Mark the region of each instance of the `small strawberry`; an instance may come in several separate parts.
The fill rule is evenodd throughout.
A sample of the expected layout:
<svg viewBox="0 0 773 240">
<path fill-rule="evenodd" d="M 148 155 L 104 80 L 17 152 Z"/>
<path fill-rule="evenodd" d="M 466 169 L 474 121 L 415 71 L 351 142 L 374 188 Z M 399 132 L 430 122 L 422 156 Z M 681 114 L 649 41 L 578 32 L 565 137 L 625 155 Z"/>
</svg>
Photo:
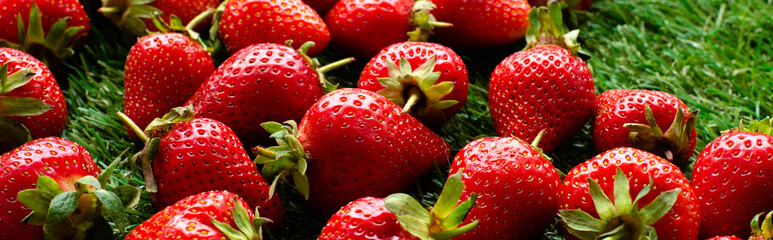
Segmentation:
<svg viewBox="0 0 773 240">
<path fill-rule="evenodd" d="M 439 22 L 430 14 L 430 10 L 434 9 L 435 5 L 428 0 L 370 0 L 341 0 L 324 16 L 331 33 L 331 46 L 336 50 L 360 58 L 369 58 L 391 44 L 407 41 L 427 41 L 432 31 L 435 26 L 448 27 L 449 24 Z"/>
<path fill-rule="evenodd" d="M 345 239 L 356 240 L 368 240 L 376 238 L 380 239 L 431 239 L 440 240 L 449 239 L 466 233 L 476 228 L 480 222 L 475 221 L 460 227 L 470 209 L 474 205 L 476 197 L 474 193 L 465 201 L 459 201 L 465 186 L 461 181 L 461 173 L 449 177 L 437 203 L 428 211 L 416 200 L 411 196 L 400 193 L 391 195 L 385 198 L 364 197 L 351 202 L 342 208 L 329 219 L 318 239 L 323 240 Z"/>
<path fill-rule="evenodd" d="M 234 53 L 253 44 L 260 43 L 273 43 L 282 44 L 289 40 L 294 41 L 292 48 L 299 48 L 308 41 L 314 42 L 314 46 L 308 50 L 308 56 L 315 56 L 325 49 L 330 39 L 330 34 L 327 27 L 321 17 L 310 7 L 300 0 L 231 0 L 226 2 L 219 24 L 219 34 L 229 53 Z"/>
<path fill-rule="evenodd" d="M 145 240 L 149 239 L 160 240 L 195 239 L 229 239 L 258 240 L 262 239 L 262 224 L 271 220 L 259 217 L 256 209 L 255 213 L 246 207 L 247 203 L 235 194 L 225 191 L 208 191 L 189 196 L 160 211 L 131 231 L 125 240 Z"/>
<path fill-rule="evenodd" d="M 449 173 L 462 173 L 462 180 L 466 186 L 462 195 L 478 194 L 476 207 L 471 210 L 466 222 L 480 221 L 479 229 L 454 239 L 537 239 L 553 221 L 558 208 L 558 200 L 561 181 L 558 172 L 544 154 L 537 148 L 519 139 L 507 137 L 502 138 L 494 137 L 485 137 L 473 141 L 460 150 L 454 159 Z M 463 197 L 459 201 L 464 201 L 468 197 Z"/>
<path fill-rule="evenodd" d="M 472 49 L 501 46 L 507 44 L 513 43 L 523 38 L 529 25 L 528 14 L 531 8 L 526 0 L 432 0 L 438 6 L 433 12 L 434 16 L 441 21 L 450 23 L 454 27 L 437 29 L 433 39 L 453 48 Z"/>
<path fill-rule="evenodd" d="M 106 220 L 101 216 L 108 216 L 116 225 L 121 233 L 129 225 L 124 208 L 131 207 L 139 201 L 139 189 L 126 185 L 120 186 L 109 191 L 104 188 L 118 161 L 110 165 L 102 174 L 88 152 L 81 146 L 73 142 L 55 137 L 34 140 L 0 157 L 0 196 L 0 239 L 43 239 L 44 234 L 55 239 L 112 239 L 112 231 Z"/>
<path fill-rule="evenodd" d="M 575 167 L 566 175 L 559 200 L 560 211 L 559 215 L 565 224 L 566 231 L 572 234 L 571 239 L 599 239 L 603 236 L 612 239 L 664 239 L 685 240 L 698 239 L 699 202 L 679 168 L 667 161 L 650 153 L 631 148 L 616 148 L 603 153 Z"/>
<path fill-rule="evenodd" d="M 682 101 L 676 97 L 668 93 L 658 91 L 638 90 L 625 90 L 617 89 L 604 92 L 597 98 L 594 109 L 595 115 L 593 125 L 593 138 L 596 151 L 601 152 L 618 147 L 633 147 L 653 153 L 675 163 L 679 166 L 686 166 L 695 149 L 696 139 L 695 123 L 698 111 L 690 112 Z"/>
<path fill-rule="evenodd" d="M 460 110 L 466 101 L 468 92 L 468 83 L 467 69 L 461 58 L 451 49 L 435 43 L 411 42 L 395 43 L 384 49 L 377 55 L 373 57 L 363 70 L 358 84 L 360 88 L 376 92 L 387 97 L 392 102 L 403 107 L 403 112 L 408 112 L 429 127 L 435 127 L 445 122 Z"/>
<path fill-rule="evenodd" d="M 773 120 L 767 118 L 761 121 L 752 121 L 747 128 L 742 125 L 736 130 L 732 130 L 722 135 L 707 145 L 697 158 L 693 168 L 692 179 L 693 187 L 701 205 L 701 234 L 703 238 L 721 235 L 734 235 L 744 238 L 749 237 L 748 226 L 754 215 L 762 211 L 773 211 L 773 195 L 769 189 L 773 184 L 773 157 L 773 128 L 770 127 Z"/>
<path fill-rule="evenodd" d="M 337 90 L 325 95 L 308 110 L 295 131 L 295 122 L 289 122 L 284 126 L 275 122 L 261 124 L 278 140 L 280 146 L 265 149 L 256 147 L 255 151 L 259 156 L 257 162 L 266 164 L 262 171 L 267 177 L 276 176 L 274 182 L 286 176 L 292 176 L 299 191 L 308 197 L 308 203 L 314 210 L 324 213 L 331 213 L 347 203 L 364 196 L 383 197 L 393 193 L 405 191 L 421 177 L 434 168 L 436 163 L 443 166 L 447 163 L 450 152 L 448 144 L 409 114 L 402 113 L 400 108 L 382 96 L 368 90 L 347 88 Z"/>
<path fill-rule="evenodd" d="M 103 5 L 98 11 L 104 15 L 115 24 L 132 34 L 136 36 L 144 36 L 150 31 L 156 31 L 157 29 L 153 23 L 151 17 L 155 13 L 161 13 L 161 18 L 168 22 L 171 21 L 171 16 L 175 15 L 179 17 L 183 24 L 189 25 L 191 29 L 201 30 L 204 26 L 209 25 L 210 18 L 209 17 L 220 4 L 220 0 L 103 0 Z"/>
<path fill-rule="evenodd" d="M 337 0 L 303 0 L 304 2 L 305 3 L 315 10 L 318 14 L 318 15 L 323 16 L 339 1 Z"/>
<path fill-rule="evenodd" d="M 508 57 L 498 65 L 491 76 L 489 88 L 489 99 L 491 114 L 496 130 L 500 136 L 514 136 L 531 142 L 541 130 L 546 129 L 545 138 L 538 146 L 547 153 L 576 133 L 591 117 L 595 98 L 594 83 L 591 73 L 583 60 L 573 54 L 580 49 L 573 39 L 578 35 L 578 29 L 564 35 L 564 28 L 558 3 L 551 3 L 550 11 L 543 7 L 533 9 L 530 18 L 535 24 L 529 28 L 529 33 L 527 50 L 520 51 Z"/>
</svg>

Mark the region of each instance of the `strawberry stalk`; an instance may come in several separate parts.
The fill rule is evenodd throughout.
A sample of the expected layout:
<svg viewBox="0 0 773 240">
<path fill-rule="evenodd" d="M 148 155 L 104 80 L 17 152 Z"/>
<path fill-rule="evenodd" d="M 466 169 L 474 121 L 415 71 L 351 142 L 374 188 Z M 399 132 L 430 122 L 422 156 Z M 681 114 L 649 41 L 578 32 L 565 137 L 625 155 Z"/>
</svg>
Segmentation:
<svg viewBox="0 0 773 240">
<path fill-rule="evenodd" d="M 640 149 L 656 154 L 668 160 L 685 169 L 689 163 L 689 159 L 683 159 L 679 156 L 690 156 L 690 135 L 695 127 L 699 111 L 690 112 L 685 118 L 684 111 L 680 108 L 677 109 L 674 119 L 669 129 L 664 132 L 659 127 L 655 121 L 654 115 L 649 105 L 645 103 L 645 114 L 648 124 L 629 123 L 622 125 L 631 131 L 629 137 L 634 147 Z"/>
<path fill-rule="evenodd" d="M 402 107 L 404 113 L 408 112 L 413 116 L 421 120 L 438 119 L 445 119 L 445 115 L 441 110 L 451 107 L 459 102 L 455 100 L 441 100 L 453 91 L 454 84 L 451 82 L 437 82 L 442 73 L 434 71 L 436 61 L 436 57 L 433 57 L 414 70 L 407 59 L 400 57 L 399 66 L 387 60 L 389 77 L 379 78 L 378 81 L 385 89 L 376 92 L 385 97 L 397 105 Z"/>
<path fill-rule="evenodd" d="M 316 71 L 319 78 L 320 85 L 325 92 L 330 92 L 336 89 L 338 85 L 330 83 L 325 77 L 325 73 L 326 73 L 332 70 L 350 63 L 354 61 L 354 58 L 348 58 L 342 59 L 324 66 L 322 66 L 317 58 L 312 58 L 307 54 L 308 50 L 316 44 L 312 41 L 306 42 L 297 49 L 297 51 L 304 59 L 308 63 L 310 67 Z M 284 44 L 291 48 L 292 48 L 292 40 L 287 40 Z"/>
<path fill-rule="evenodd" d="M 544 7 L 534 8 L 529 12 L 529 17 L 530 25 L 527 29 L 525 38 L 528 44 L 523 50 L 527 50 L 537 46 L 546 45 L 556 45 L 564 48 L 575 54 L 581 51 L 580 45 L 576 40 L 579 34 L 579 30 L 568 31 L 563 22 L 561 6 L 556 0 L 551 0 L 548 4 L 547 8 Z"/>
<path fill-rule="evenodd" d="M 271 138 L 277 140 L 278 146 L 264 148 L 257 146 L 253 148 L 253 152 L 257 155 L 254 161 L 257 164 L 264 164 L 261 174 L 267 178 L 273 178 L 269 191 L 269 199 L 275 192 L 277 183 L 284 180 L 288 176 L 292 177 L 297 190 L 307 199 L 309 195 L 309 181 L 306 172 L 308 165 L 307 160 L 309 158 L 297 138 L 297 124 L 291 120 L 282 124 L 275 122 L 267 122 L 260 125 L 271 134 Z"/>
<path fill-rule="evenodd" d="M 161 13 L 163 12 L 159 9 L 150 5 L 156 0 L 103 0 L 103 6 L 97 10 L 118 26 L 124 29 L 135 36 L 143 36 L 147 34 L 147 28 L 142 19 L 149 19 L 153 13 Z"/>
<path fill-rule="evenodd" d="M 742 119 L 739 123 L 739 128 L 730 130 L 730 132 L 734 131 L 738 131 L 754 133 L 762 133 L 773 136 L 773 118 L 769 117 L 764 118 L 766 119 L 760 120 L 752 120 L 748 126 L 744 125 Z"/>
<path fill-rule="evenodd" d="M 260 217 L 257 207 L 254 212 L 256 216 L 250 220 L 247 210 L 239 200 L 238 196 L 234 196 L 233 202 L 235 203 L 232 210 L 232 217 L 237 226 L 238 230 L 233 228 L 229 224 L 221 222 L 212 217 L 210 220 L 216 228 L 222 232 L 229 240 L 262 240 L 262 226 L 266 223 L 273 222 L 269 219 Z"/>
<path fill-rule="evenodd" d="M 415 42 L 426 42 L 431 35 L 435 27 L 452 27 L 452 23 L 441 22 L 437 21 L 435 17 L 429 12 L 437 7 L 434 3 L 428 0 L 417 0 L 414 4 L 411 12 L 410 21 L 413 31 L 406 33 L 409 37 L 408 41 Z"/>
<path fill-rule="evenodd" d="M 157 12 L 151 13 L 152 22 L 160 32 L 167 33 L 180 33 L 192 39 L 205 49 L 211 54 L 215 51 L 214 47 L 207 43 L 201 38 L 199 33 L 193 30 L 194 27 L 204 20 L 211 17 L 215 13 L 215 9 L 209 9 L 201 13 L 191 20 L 187 25 L 183 26 L 182 20 L 177 16 L 173 14 L 169 15 L 169 23 L 166 23 Z"/>
<path fill-rule="evenodd" d="M 11 62 L 8 62 L 0 67 L 0 132 L 7 133 L 2 137 L 0 137 L 0 149 L 3 152 L 18 147 L 31 140 L 31 136 L 29 131 L 23 124 L 5 117 L 14 116 L 34 116 L 42 114 L 54 108 L 54 107 L 46 103 L 39 99 L 28 97 L 18 97 L 6 96 L 12 91 L 30 83 L 36 74 L 33 70 L 27 68 L 19 70 L 12 74 L 8 75 L 8 69 Z"/>
</svg>

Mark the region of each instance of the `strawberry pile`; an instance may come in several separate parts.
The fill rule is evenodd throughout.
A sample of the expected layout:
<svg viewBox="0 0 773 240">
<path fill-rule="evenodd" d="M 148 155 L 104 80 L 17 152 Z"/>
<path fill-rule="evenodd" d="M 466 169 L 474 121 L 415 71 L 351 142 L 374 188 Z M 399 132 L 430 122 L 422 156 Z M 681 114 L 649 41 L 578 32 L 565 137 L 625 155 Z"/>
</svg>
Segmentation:
<svg viewBox="0 0 773 240">
<path fill-rule="evenodd" d="M 773 119 L 756 120 L 725 132 L 691 160 L 696 148 L 698 113 L 670 93 L 644 89 L 616 89 L 597 94 L 593 73 L 577 40 L 580 31 L 567 29 L 562 15 L 570 9 L 587 9 L 592 1 L 460 0 L 178 0 L 103 0 L 95 14 L 114 23 L 115 30 L 138 37 L 125 60 L 123 110 L 112 112 L 127 130 L 122 137 L 138 143 L 102 169 L 83 145 L 61 138 L 67 119 L 67 104 L 52 71 L 82 48 L 90 27 L 90 20 L 79 0 L 0 0 L 0 214 L 0 239 L 241 239 L 286 238 L 272 234 L 283 228 L 299 207 L 328 221 L 316 234 L 321 239 L 540 239 L 548 229 L 568 239 L 773 239 Z M 501 60 L 489 77 L 488 102 L 497 136 L 481 136 L 460 149 L 451 148 L 440 128 L 462 111 L 471 95 L 466 59 L 457 54 L 509 45 L 524 39 L 527 47 Z M 590 123 L 596 156 L 563 172 L 553 165 L 564 160 L 548 156 L 572 141 L 575 134 Z M 156 211 L 139 225 L 129 222 L 144 194 Z M 442 189 L 427 199 L 420 189 L 433 174 L 445 179 Z M 120 185 L 114 169 L 130 169 L 144 181 Z M 360 75 L 350 79 L 333 73 L 341 67 L 362 69 Z"/>
</svg>

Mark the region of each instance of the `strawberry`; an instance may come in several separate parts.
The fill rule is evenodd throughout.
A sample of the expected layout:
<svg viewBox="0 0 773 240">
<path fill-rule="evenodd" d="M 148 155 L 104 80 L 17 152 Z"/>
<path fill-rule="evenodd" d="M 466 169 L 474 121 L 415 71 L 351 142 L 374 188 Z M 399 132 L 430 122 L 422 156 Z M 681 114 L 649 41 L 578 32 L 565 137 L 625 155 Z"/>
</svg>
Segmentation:
<svg viewBox="0 0 773 240">
<path fill-rule="evenodd" d="M 738 238 L 734 236 L 717 236 L 719 237 L 715 237 L 707 239 L 705 240 L 744 240 L 739 238 Z"/>
<path fill-rule="evenodd" d="M 573 54 L 580 48 L 573 40 L 577 36 L 578 30 L 565 34 L 558 4 L 551 4 L 549 15 L 547 8 L 532 9 L 532 21 L 541 23 L 529 28 L 529 44 L 525 50 L 513 54 L 500 63 L 492 73 L 489 88 L 489 99 L 491 114 L 496 130 L 500 136 L 514 136 L 531 142 L 540 130 L 547 129 L 544 141 L 540 142 L 540 148 L 547 153 L 569 138 L 585 124 L 591 116 L 595 97 L 594 84 L 590 71 L 582 59 Z"/>
<path fill-rule="evenodd" d="M 693 168 L 692 181 L 694 190 L 701 204 L 701 238 L 723 235 L 735 235 L 742 238 L 749 237 L 748 226 L 754 215 L 762 211 L 773 211 L 773 197 L 770 193 L 770 186 L 773 186 L 773 178 L 770 171 L 773 167 L 773 131 L 770 127 L 773 121 L 768 118 L 761 121 L 752 121 L 748 127 L 741 125 L 738 129 L 732 130 L 720 136 L 706 146 L 697 158 Z"/>
<path fill-rule="evenodd" d="M 615 239 L 675 239 L 684 240 L 697 239 L 700 218 L 699 203 L 688 182 L 677 167 L 666 160 L 647 152 L 632 148 L 615 148 L 599 155 L 571 169 L 565 177 L 559 200 L 560 216 L 565 224 L 565 229 L 572 234 L 571 239 L 598 239 L 602 235 Z"/>
<path fill-rule="evenodd" d="M 339 0 L 303 0 L 304 2 L 305 3 L 315 10 L 320 16 L 324 16 L 338 1 Z"/>
<path fill-rule="evenodd" d="M 384 49 L 377 55 L 373 57 L 363 70 L 359 82 L 359 88 L 370 90 L 385 96 L 394 103 L 403 107 L 403 112 L 408 112 L 428 126 L 435 127 L 445 122 L 460 110 L 467 98 L 469 84 L 466 67 L 461 58 L 451 49 L 435 43 L 411 42 L 395 43 Z"/>
<path fill-rule="evenodd" d="M 695 149 L 696 139 L 695 123 L 698 111 L 690 112 L 685 104 L 678 98 L 668 93 L 658 91 L 638 90 L 618 90 L 605 91 L 596 100 L 594 109 L 595 115 L 593 125 L 593 138 L 596 151 L 601 152 L 618 147 L 635 147 L 658 155 L 681 166 L 686 166 Z"/>
<path fill-rule="evenodd" d="M 153 23 L 151 17 L 152 13 L 161 13 L 161 18 L 168 22 L 171 21 L 171 16 L 175 15 L 179 17 L 183 24 L 190 25 L 190 28 L 200 30 L 205 26 L 209 25 L 210 17 L 214 10 L 220 4 L 220 0 L 102 0 L 103 4 L 98 10 L 115 24 L 132 34 L 136 36 L 144 36 L 150 31 L 156 31 L 157 29 Z"/>
<path fill-rule="evenodd" d="M 366 90 L 345 88 L 336 90 L 324 96 L 308 110 L 295 131 L 295 122 L 289 122 L 284 126 L 275 122 L 261 124 L 279 141 L 280 146 L 265 149 L 258 147 L 254 149 L 259 156 L 256 162 L 266 164 L 262 170 L 266 177 L 276 176 L 274 182 L 286 176 L 292 176 L 299 191 L 308 197 L 308 203 L 314 210 L 324 213 L 330 213 L 349 202 L 365 196 L 384 197 L 392 193 L 404 191 L 425 174 L 433 169 L 436 163 L 441 166 L 446 164 L 450 153 L 448 144 L 409 114 L 402 113 L 400 108 L 381 95 Z"/>
<path fill-rule="evenodd" d="M 377 53 L 383 48 L 395 43 L 406 41 L 426 41 L 435 26 L 448 27 L 446 23 L 437 22 L 429 12 L 436 7 L 430 0 L 421 0 L 414 2 L 414 0 L 341 0 L 328 12 L 325 18 L 331 33 L 331 46 L 336 50 L 360 58 L 369 58 Z"/>
<path fill-rule="evenodd" d="M 480 222 L 476 221 L 459 227 L 472 206 L 473 207 L 476 197 L 474 193 L 466 200 L 461 202 L 457 205 L 464 189 L 464 185 L 461 181 L 461 172 L 453 176 L 450 176 L 435 206 L 429 212 L 416 200 L 408 195 L 399 193 L 391 195 L 385 198 L 364 197 L 351 202 L 343 207 L 330 218 L 320 235 L 319 240 L 349 239 L 353 240 L 386 239 L 404 239 L 409 240 L 430 239 L 443 240 L 464 234 L 476 228 Z"/>
<path fill-rule="evenodd" d="M 478 195 L 476 207 L 471 210 L 466 222 L 480 221 L 479 229 L 454 239 L 537 239 L 553 221 L 558 208 L 558 199 L 561 181 L 558 172 L 544 154 L 537 148 L 517 138 L 484 137 L 471 142 L 461 149 L 455 157 L 451 166 L 450 173 L 462 173 L 462 180 L 466 186 L 462 195 L 467 196 L 473 193 Z M 459 201 L 465 201 L 467 197 L 462 197 Z"/>
<path fill-rule="evenodd" d="M 129 124 L 136 134 L 146 142 L 146 148 L 135 157 L 141 165 L 147 187 L 147 191 L 151 193 L 155 206 L 159 208 L 168 206 L 188 196 L 205 191 L 226 190 L 238 194 L 253 207 L 259 207 L 264 214 L 275 221 L 276 226 L 280 226 L 284 215 L 280 198 L 270 198 L 268 194 L 269 186 L 260 174 L 233 131 L 227 126 L 215 120 L 203 118 L 193 118 L 193 109 L 189 106 L 185 108 L 176 108 L 162 118 L 156 119 L 143 132 L 124 115 L 119 113 L 120 118 Z"/>
<path fill-rule="evenodd" d="M 50 137 L 35 140 L 0 156 L 0 196 L 0 233 L 0 239 L 43 239 L 45 229 L 45 234 L 56 239 L 73 239 L 77 236 L 83 239 L 110 239 L 112 234 L 110 227 L 102 216 L 109 216 L 122 233 L 128 224 L 124 207 L 132 207 L 139 199 L 139 189 L 125 185 L 117 187 L 110 191 L 103 189 L 118 161 L 113 162 L 102 174 L 88 152 L 81 146 L 73 142 L 56 137 Z"/>
<path fill-rule="evenodd" d="M 233 0 L 226 3 L 219 24 L 219 34 L 229 53 L 234 53 L 253 44 L 260 43 L 284 43 L 289 40 L 293 41 L 293 48 L 300 48 L 302 44 L 310 41 L 316 44 L 308 50 L 308 55 L 313 56 L 318 54 L 326 48 L 330 39 L 330 34 L 327 27 L 321 17 L 310 7 L 300 0 Z"/>
<path fill-rule="evenodd" d="M 247 146 L 269 142 L 268 134 L 255 122 L 300 120 L 306 110 L 320 98 L 324 92 L 332 86 L 324 80 L 324 73 L 335 67 L 352 61 L 354 59 L 347 59 L 321 67 L 317 61 L 308 57 L 305 52 L 314 44 L 310 42 L 297 51 L 289 47 L 270 43 L 258 44 L 245 48 L 228 58 L 201 86 L 185 105 L 193 105 L 198 117 L 217 119 L 233 129 Z"/>
<path fill-rule="evenodd" d="M 453 48 L 470 49 L 501 46 L 507 44 L 513 43 L 523 38 L 529 25 L 528 14 L 531 8 L 526 0 L 432 0 L 438 7 L 432 12 L 438 20 L 450 23 L 454 27 L 437 29 L 433 39 Z"/>
<path fill-rule="evenodd" d="M 131 231 L 124 240 L 143 240 L 150 239 L 163 240 L 186 239 L 237 239 L 258 240 L 262 239 L 262 232 L 261 225 L 269 220 L 258 216 L 257 209 L 254 213 L 246 207 L 247 203 L 235 194 L 225 191 L 208 191 L 189 196 L 160 211 Z"/>
</svg>

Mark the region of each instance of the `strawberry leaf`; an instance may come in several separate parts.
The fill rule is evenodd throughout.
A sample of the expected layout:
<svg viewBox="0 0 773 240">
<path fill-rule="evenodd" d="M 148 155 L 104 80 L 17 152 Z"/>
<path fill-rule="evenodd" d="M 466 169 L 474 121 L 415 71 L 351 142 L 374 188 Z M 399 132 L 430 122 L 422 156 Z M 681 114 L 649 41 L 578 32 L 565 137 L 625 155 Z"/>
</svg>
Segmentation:
<svg viewBox="0 0 773 240">
<path fill-rule="evenodd" d="M 51 198 L 45 196 L 41 190 L 35 189 L 25 189 L 27 190 L 20 191 L 17 196 L 17 200 L 23 204 L 26 207 L 38 213 L 47 214 L 49 206 L 51 202 Z"/>
<path fill-rule="evenodd" d="M 51 223 L 59 222 L 61 220 L 65 218 L 73 213 L 77 206 L 77 202 L 79 195 L 79 193 L 75 191 L 68 191 L 57 195 L 53 198 L 49 207 L 47 218 L 46 222 Z"/>
<path fill-rule="evenodd" d="M 102 189 L 102 187 L 98 179 L 92 176 L 88 175 L 77 180 L 76 184 L 81 184 L 91 186 L 95 188 L 96 189 Z M 76 189 L 79 189 L 77 186 Z"/>
<path fill-rule="evenodd" d="M 22 69 L 12 74 L 6 76 L 8 64 L 6 63 L 0 71 L 0 76 L 3 76 L 2 86 L 0 86 L 0 95 L 10 92 L 14 90 L 31 82 L 36 74 L 33 70 L 28 68 Z"/>
<path fill-rule="evenodd" d="M 431 215 L 441 217 L 446 217 L 452 212 L 459 201 L 462 195 L 464 189 L 464 185 L 461 180 L 462 171 L 458 171 L 457 173 L 449 177 L 444 187 L 441 192 L 435 205 L 431 212 Z M 453 225 L 455 226 L 462 222 L 460 222 Z"/>
<path fill-rule="evenodd" d="M 117 226 L 119 230 L 123 233 L 128 225 L 129 224 L 128 219 L 124 210 L 124 206 L 118 195 L 110 191 L 101 189 L 99 190 L 93 191 L 93 194 L 97 196 L 103 207 L 102 214 L 110 217 Z"/>
<path fill-rule="evenodd" d="M 639 214 L 643 218 L 643 222 L 648 225 L 654 224 L 656 222 L 666 214 L 672 207 L 678 199 L 678 195 L 681 189 L 674 189 L 662 193 L 658 196 L 649 204 L 642 209 Z"/>
<path fill-rule="evenodd" d="M 48 104 L 39 99 L 30 97 L 4 97 L 0 96 L 0 116 L 34 116 L 42 114 L 54 108 L 54 106 Z"/>
<path fill-rule="evenodd" d="M 558 215 L 567 226 L 570 230 L 585 232 L 603 232 L 607 226 L 606 222 L 595 218 L 589 214 L 581 210 L 575 209 L 571 210 L 560 210 Z"/>
<path fill-rule="evenodd" d="M 602 219 L 612 219 L 616 214 L 615 206 L 613 204 L 603 191 L 598 183 L 592 179 L 588 178 L 588 184 L 589 190 L 597 212 Z"/>
<path fill-rule="evenodd" d="M 129 209 L 127 208 L 132 208 L 138 204 L 140 200 L 140 194 L 141 194 L 139 189 L 133 186 L 127 185 L 122 185 L 110 190 L 112 192 L 117 195 L 121 202 L 124 208 Z"/>
</svg>

